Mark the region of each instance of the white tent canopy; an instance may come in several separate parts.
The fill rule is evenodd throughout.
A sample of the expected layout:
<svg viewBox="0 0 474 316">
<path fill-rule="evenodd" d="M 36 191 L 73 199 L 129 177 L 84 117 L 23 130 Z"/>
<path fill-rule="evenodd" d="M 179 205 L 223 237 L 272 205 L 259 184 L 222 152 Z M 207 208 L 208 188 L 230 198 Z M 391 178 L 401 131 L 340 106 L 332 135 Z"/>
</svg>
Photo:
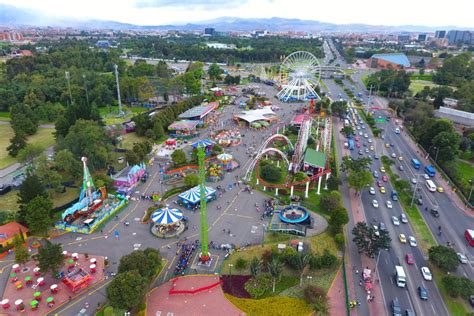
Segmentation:
<svg viewBox="0 0 474 316">
<path fill-rule="evenodd" d="M 270 108 L 266 107 L 260 109 L 245 111 L 240 112 L 240 113 L 235 115 L 235 117 L 239 118 L 246 121 L 250 123 L 257 121 L 265 120 L 265 121 L 269 120 L 269 118 L 276 115 Z"/>
</svg>

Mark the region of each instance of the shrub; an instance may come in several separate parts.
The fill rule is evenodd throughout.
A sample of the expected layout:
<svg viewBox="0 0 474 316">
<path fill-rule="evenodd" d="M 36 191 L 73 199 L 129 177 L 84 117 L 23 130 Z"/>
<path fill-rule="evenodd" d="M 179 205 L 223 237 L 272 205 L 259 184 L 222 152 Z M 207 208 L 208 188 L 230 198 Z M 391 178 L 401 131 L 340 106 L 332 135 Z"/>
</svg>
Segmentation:
<svg viewBox="0 0 474 316">
<path fill-rule="evenodd" d="M 314 270 L 317 269 L 321 269 L 328 268 L 334 265 L 337 261 L 337 257 L 329 252 L 327 249 L 325 249 L 323 255 L 316 255 L 312 256 L 309 263 L 310 269 Z"/>
<path fill-rule="evenodd" d="M 104 316 L 114 316 L 115 314 L 114 315 L 114 310 L 112 306 L 107 306 L 104 310 Z"/>
<path fill-rule="evenodd" d="M 281 177 L 281 169 L 271 164 L 267 164 L 261 168 L 261 175 L 263 179 L 270 182 L 274 182 L 278 181 Z"/>
<path fill-rule="evenodd" d="M 246 259 L 240 257 L 236 260 L 236 264 L 235 265 L 236 269 L 240 271 L 245 269 L 247 266 L 247 260 L 244 260 Z"/>
<path fill-rule="evenodd" d="M 259 298 L 265 295 L 265 293 L 271 289 L 272 287 L 272 279 L 270 275 L 266 274 L 261 274 L 254 278 L 252 278 L 246 282 L 244 287 L 247 292 L 253 297 L 251 298 Z"/>
<path fill-rule="evenodd" d="M 308 285 L 304 287 L 303 292 L 303 296 L 305 300 L 308 304 L 312 304 L 316 303 L 316 299 L 320 297 L 326 297 L 326 293 L 325 293 L 324 289 L 321 288 L 313 285 Z"/>
<path fill-rule="evenodd" d="M 343 248 L 345 244 L 345 238 L 343 234 L 341 233 L 337 233 L 334 238 L 337 245 L 339 249 L 343 249 Z"/>
<path fill-rule="evenodd" d="M 269 315 L 276 316 L 299 315 L 310 315 L 311 310 L 304 300 L 300 299 L 279 296 L 266 298 L 258 300 L 250 299 L 241 299 L 230 296 L 232 295 L 225 294 L 226 298 L 238 308 L 249 315 Z"/>
<path fill-rule="evenodd" d="M 245 284 L 251 277 L 247 275 L 225 275 L 221 276 L 222 284 L 222 288 L 224 292 L 240 298 L 251 298 L 251 295 L 247 292 L 245 288 Z"/>
<path fill-rule="evenodd" d="M 459 277 L 450 275 L 451 276 L 446 276 L 442 278 L 442 283 L 444 287 L 450 296 L 455 297 L 461 296 L 465 299 L 469 299 L 469 296 L 474 293 L 474 282 L 467 278 L 463 277 Z"/>
</svg>

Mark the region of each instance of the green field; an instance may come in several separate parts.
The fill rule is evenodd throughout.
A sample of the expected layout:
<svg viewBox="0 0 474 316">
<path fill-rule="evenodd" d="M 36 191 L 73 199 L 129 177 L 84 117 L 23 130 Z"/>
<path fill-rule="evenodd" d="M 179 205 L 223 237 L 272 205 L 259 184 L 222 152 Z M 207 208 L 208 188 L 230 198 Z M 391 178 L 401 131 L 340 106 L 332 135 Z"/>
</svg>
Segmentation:
<svg viewBox="0 0 474 316">
<path fill-rule="evenodd" d="M 427 86 L 431 88 L 439 86 L 431 81 L 421 80 L 412 80 L 410 85 L 409 90 L 413 92 L 413 94 L 415 94 L 423 90 L 425 86 Z"/>
<path fill-rule="evenodd" d="M 142 142 L 146 140 L 146 137 L 142 136 L 138 136 L 135 132 L 131 133 L 128 133 L 120 136 L 124 139 L 120 142 L 120 148 L 129 149 L 131 149 L 132 148 L 134 143 Z"/>
<path fill-rule="evenodd" d="M 10 112 L 0 112 L 0 121 L 9 121 L 11 120 L 10 116 Z"/>
<path fill-rule="evenodd" d="M 456 162 L 458 167 L 459 173 L 464 181 L 468 182 L 469 180 L 474 179 L 474 168 L 471 163 L 461 160 L 457 160 L 457 162 Z"/>
<path fill-rule="evenodd" d="M 16 162 L 16 159 L 8 155 L 7 148 L 11 142 L 9 140 L 13 137 L 14 133 L 10 126 L 6 124 L 0 124 L 0 135 L 3 135 L 0 139 L 0 169 L 4 168 Z M 44 147 L 45 149 L 53 145 L 54 145 L 55 141 L 53 133 L 55 129 L 39 128 L 36 134 L 32 136 L 28 137 L 28 143 L 33 143 L 40 146 Z"/>
</svg>

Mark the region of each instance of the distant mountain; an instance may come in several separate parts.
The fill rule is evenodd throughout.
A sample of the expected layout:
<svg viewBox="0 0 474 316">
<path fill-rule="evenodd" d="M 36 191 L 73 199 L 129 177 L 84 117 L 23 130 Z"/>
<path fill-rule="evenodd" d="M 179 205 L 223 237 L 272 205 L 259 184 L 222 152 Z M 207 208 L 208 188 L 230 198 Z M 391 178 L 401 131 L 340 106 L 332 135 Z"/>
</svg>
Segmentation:
<svg viewBox="0 0 474 316">
<path fill-rule="evenodd" d="M 436 30 L 443 29 L 447 30 L 460 28 L 450 26 L 431 27 L 412 25 L 394 26 L 390 26 L 359 24 L 336 24 L 309 20 L 291 19 L 275 17 L 271 18 L 250 18 L 222 17 L 207 21 L 178 25 L 156 25 L 146 26 L 136 25 L 112 21 L 94 20 L 86 20 L 59 18 L 44 15 L 32 10 L 20 9 L 13 6 L 0 4 L 0 25 L 9 26 L 45 26 L 70 27 L 84 29 L 147 30 L 179 30 L 183 31 L 202 30 L 207 27 L 212 27 L 219 31 L 244 31 L 265 30 L 275 32 L 281 31 L 310 32 L 338 32 L 371 33 L 416 32 L 432 32 Z"/>
</svg>

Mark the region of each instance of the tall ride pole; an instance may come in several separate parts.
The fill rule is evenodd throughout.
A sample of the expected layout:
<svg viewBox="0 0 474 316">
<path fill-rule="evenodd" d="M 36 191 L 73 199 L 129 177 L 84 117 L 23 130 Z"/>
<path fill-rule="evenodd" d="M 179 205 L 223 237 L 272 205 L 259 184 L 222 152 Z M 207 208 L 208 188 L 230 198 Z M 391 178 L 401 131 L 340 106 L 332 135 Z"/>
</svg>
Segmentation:
<svg viewBox="0 0 474 316">
<path fill-rule="evenodd" d="M 114 65 L 115 71 L 115 75 L 117 90 L 117 94 L 119 109 L 119 114 L 121 115 L 123 113 L 122 110 L 121 96 L 120 92 L 119 81 L 118 72 L 118 68 L 117 64 Z"/>
<path fill-rule="evenodd" d="M 205 167 L 204 162 L 205 154 L 203 146 L 199 145 L 197 148 L 197 153 L 199 169 L 199 174 L 200 196 L 200 213 L 201 235 L 201 248 L 200 261 L 203 263 L 207 263 L 210 259 L 208 248 L 208 229 L 206 211 L 206 203 L 205 176 Z"/>
</svg>

